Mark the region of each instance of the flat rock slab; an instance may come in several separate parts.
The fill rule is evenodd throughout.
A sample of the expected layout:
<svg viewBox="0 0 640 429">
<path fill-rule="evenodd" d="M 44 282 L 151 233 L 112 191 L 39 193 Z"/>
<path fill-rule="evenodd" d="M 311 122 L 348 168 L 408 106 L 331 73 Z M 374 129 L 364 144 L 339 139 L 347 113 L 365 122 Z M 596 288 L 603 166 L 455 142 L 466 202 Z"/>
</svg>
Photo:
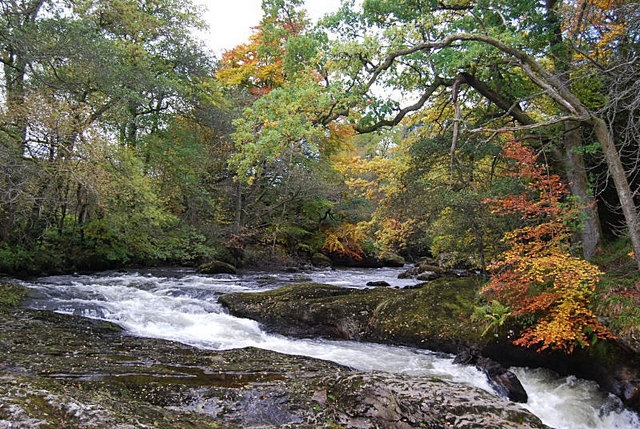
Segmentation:
<svg viewBox="0 0 640 429">
<path fill-rule="evenodd" d="M 390 374 L 357 372 L 330 362 L 250 348 L 220 352 L 197 349 L 175 342 L 127 336 L 114 324 L 76 317 L 23 309 L 0 308 L 0 427 L 23 428 L 73 427 L 116 428 L 230 428 L 261 427 L 317 428 L 321 427 L 388 428 L 437 427 L 479 428 L 544 428 L 535 416 L 513 404 L 475 388 L 428 378 L 406 377 Z"/>
</svg>

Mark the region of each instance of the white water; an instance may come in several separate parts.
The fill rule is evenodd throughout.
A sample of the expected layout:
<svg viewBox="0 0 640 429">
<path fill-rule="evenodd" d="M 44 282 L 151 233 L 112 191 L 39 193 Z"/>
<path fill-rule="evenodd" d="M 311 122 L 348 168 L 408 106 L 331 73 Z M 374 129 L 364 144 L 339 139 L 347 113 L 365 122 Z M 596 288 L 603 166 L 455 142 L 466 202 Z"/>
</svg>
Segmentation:
<svg viewBox="0 0 640 429">
<path fill-rule="evenodd" d="M 222 293 L 259 291 L 271 289 L 293 281 L 304 281 L 301 274 L 274 274 L 255 273 L 242 276 L 221 275 L 213 276 L 198 275 L 188 270 L 167 269 L 151 271 L 143 274 L 133 272 L 109 273 L 87 276 L 66 276 L 46 277 L 25 285 L 37 289 L 39 297 L 31 303 L 32 307 L 112 321 L 122 326 L 132 334 L 174 340 L 202 348 L 221 350 L 251 346 L 283 353 L 308 356 L 332 361 L 361 370 L 375 370 L 406 374 L 435 376 L 492 391 L 483 374 L 472 366 L 453 365 L 451 356 L 416 349 L 343 341 L 293 339 L 264 332 L 256 322 L 231 316 L 223 311 L 216 298 Z M 617 398 L 600 392 L 594 383 L 570 377 L 564 379 L 545 371 L 513 368 L 529 395 L 529 402 L 524 406 L 539 417 L 545 424 L 557 428 L 577 429 L 640 428 L 640 416 L 621 407 Z M 361 288 L 370 280 L 385 280 L 393 286 L 406 286 L 416 281 L 396 279 L 399 270 L 386 268 L 377 270 L 362 270 L 318 271 L 302 275 L 318 282 Z"/>
</svg>

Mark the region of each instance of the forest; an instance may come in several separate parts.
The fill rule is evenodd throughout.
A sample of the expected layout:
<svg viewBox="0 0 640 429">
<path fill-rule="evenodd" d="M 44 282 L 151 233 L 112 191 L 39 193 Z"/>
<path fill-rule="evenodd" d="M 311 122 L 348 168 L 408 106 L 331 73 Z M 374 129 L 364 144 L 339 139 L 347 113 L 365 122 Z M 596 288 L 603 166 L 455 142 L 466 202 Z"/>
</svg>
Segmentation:
<svg viewBox="0 0 640 429">
<path fill-rule="evenodd" d="M 344 0 L 340 9 L 314 24 L 306 17 L 303 0 L 263 0 L 263 18 L 248 41 L 215 58 L 193 34 L 204 25 L 198 9 L 188 0 L 4 0 L 0 2 L 0 166 L 0 273 L 17 275 L 97 270 L 127 266 L 196 265 L 215 260 L 247 267 L 283 267 L 308 263 L 347 266 L 378 266 L 386 261 L 428 262 L 443 268 L 466 268 L 485 276 L 486 316 L 497 324 L 504 313 L 528 321 L 517 345 L 568 350 L 617 333 L 636 338 L 640 324 L 640 220 L 638 188 L 640 181 L 640 2 L 621 0 Z"/>
</svg>

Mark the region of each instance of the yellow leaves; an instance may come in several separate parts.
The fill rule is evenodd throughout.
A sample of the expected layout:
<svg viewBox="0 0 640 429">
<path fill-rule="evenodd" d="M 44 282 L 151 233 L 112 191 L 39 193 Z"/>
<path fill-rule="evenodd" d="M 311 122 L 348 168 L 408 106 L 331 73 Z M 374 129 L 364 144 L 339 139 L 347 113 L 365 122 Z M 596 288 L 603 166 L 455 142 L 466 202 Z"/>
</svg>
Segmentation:
<svg viewBox="0 0 640 429">
<path fill-rule="evenodd" d="M 382 253 L 389 251 L 395 251 L 404 247 L 416 221 L 412 219 L 402 222 L 392 218 L 384 218 L 376 224 L 378 228 L 375 232 L 376 241 L 380 248 Z"/>
<path fill-rule="evenodd" d="M 264 44 L 264 34 L 261 28 L 250 37 L 249 43 L 239 45 L 223 54 L 220 67 L 215 75 L 224 85 L 235 86 L 244 86 L 248 88 L 256 95 L 263 95 L 272 89 L 283 86 L 286 80 L 283 70 L 281 58 L 264 55 L 260 55 L 261 48 Z"/>
<path fill-rule="evenodd" d="M 566 221 L 576 209 L 574 205 L 563 203 L 561 197 L 568 192 L 556 177 L 545 175 L 543 167 L 536 165 L 537 157 L 527 149 L 512 143 L 508 147 L 508 157 L 519 161 L 518 170 L 511 172 L 511 176 L 532 178 L 528 184 L 529 195 L 536 195 L 539 200 L 532 200 L 527 194 L 490 201 L 498 211 L 521 214 L 523 219 L 536 224 L 519 228 L 505 234 L 503 240 L 511 246 L 489 267 L 493 273 L 489 284 L 483 289 L 483 293 L 492 295 L 508 304 L 515 314 L 527 314 L 537 317 L 536 323 L 525 331 L 515 344 L 529 347 L 537 346 L 539 351 L 549 348 L 571 352 L 577 344 L 584 346 L 589 345 L 588 334 L 603 337 L 610 335 L 590 309 L 590 301 L 602 273 L 597 266 L 571 255 L 568 250 L 568 240 L 571 234 Z"/>
<path fill-rule="evenodd" d="M 366 238 L 366 236 L 361 228 L 357 225 L 349 223 L 344 223 L 336 228 L 330 228 L 324 231 L 325 237 L 325 242 L 322 250 L 328 253 L 360 260 L 364 255 L 362 245 Z"/>
</svg>

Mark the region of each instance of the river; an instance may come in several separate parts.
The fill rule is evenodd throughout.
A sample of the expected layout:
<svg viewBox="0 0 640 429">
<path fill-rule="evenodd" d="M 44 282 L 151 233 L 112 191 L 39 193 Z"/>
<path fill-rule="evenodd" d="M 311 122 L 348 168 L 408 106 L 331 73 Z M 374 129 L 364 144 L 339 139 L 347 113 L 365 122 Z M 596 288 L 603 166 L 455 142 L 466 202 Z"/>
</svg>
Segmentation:
<svg viewBox="0 0 640 429">
<path fill-rule="evenodd" d="M 84 275 L 43 277 L 23 284 L 37 291 L 36 297 L 27 304 L 32 308 L 49 310 L 115 322 L 134 335 L 174 340 L 201 348 L 220 350 L 251 346 L 288 354 L 302 355 L 331 361 L 361 370 L 375 370 L 419 376 L 435 376 L 492 391 L 483 374 L 473 367 L 452 364 L 453 356 L 416 349 L 358 342 L 296 339 L 267 333 L 254 321 L 228 315 L 218 302 L 219 295 L 231 292 L 249 292 L 262 291 L 297 282 L 311 281 L 363 289 L 369 281 L 386 281 L 393 286 L 406 286 L 416 283 L 411 279 L 401 280 L 396 277 L 402 270 L 392 268 L 370 269 L 321 270 L 304 273 L 280 273 L 250 272 L 239 275 L 200 275 L 189 269 L 167 268 L 136 271 L 132 270 Z M 529 402 L 522 405 L 551 427 L 573 429 L 640 428 L 640 416 L 624 408 L 615 396 L 599 391 L 596 383 L 571 377 L 560 377 L 549 371 L 537 369 L 513 368 L 528 393 Z"/>
</svg>

